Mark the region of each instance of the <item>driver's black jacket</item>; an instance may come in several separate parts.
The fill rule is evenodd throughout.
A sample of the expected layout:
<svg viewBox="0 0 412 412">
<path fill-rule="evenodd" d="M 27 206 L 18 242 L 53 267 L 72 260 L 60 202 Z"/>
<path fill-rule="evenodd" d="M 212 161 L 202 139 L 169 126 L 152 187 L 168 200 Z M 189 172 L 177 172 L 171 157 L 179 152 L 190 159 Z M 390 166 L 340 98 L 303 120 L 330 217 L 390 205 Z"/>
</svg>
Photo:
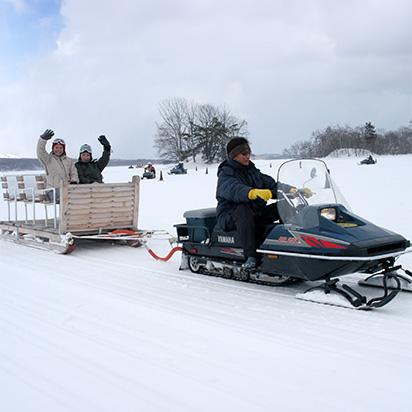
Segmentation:
<svg viewBox="0 0 412 412">
<path fill-rule="evenodd" d="M 266 202 L 261 199 L 252 201 L 248 199 L 248 194 L 251 189 L 269 189 L 272 193 L 272 198 L 276 198 L 277 192 L 277 183 L 271 176 L 261 173 L 251 161 L 248 166 L 243 166 L 238 162 L 228 158 L 219 165 L 217 174 L 218 178 L 216 196 L 218 202 L 217 207 L 217 224 L 226 231 L 229 224 L 230 215 L 238 203 L 249 203 L 253 210 L 258 214 L 265 208 Z"/>
</svg>

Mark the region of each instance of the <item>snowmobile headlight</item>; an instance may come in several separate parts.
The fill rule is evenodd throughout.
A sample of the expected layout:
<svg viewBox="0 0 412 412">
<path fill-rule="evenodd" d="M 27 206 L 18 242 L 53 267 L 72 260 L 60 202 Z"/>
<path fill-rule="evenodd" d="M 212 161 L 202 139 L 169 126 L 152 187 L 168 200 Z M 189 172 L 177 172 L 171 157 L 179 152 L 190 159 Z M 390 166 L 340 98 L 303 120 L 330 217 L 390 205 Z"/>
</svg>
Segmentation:
<svg viewBox="0 0 412 412">
<path fill-rule="evenodd" d="M 329 220 L 335 221 L 336 220 L 337 212 L 335 208 L 322 208 L 320 211 L 320 215 L 325 218 Z"/>
</svg>

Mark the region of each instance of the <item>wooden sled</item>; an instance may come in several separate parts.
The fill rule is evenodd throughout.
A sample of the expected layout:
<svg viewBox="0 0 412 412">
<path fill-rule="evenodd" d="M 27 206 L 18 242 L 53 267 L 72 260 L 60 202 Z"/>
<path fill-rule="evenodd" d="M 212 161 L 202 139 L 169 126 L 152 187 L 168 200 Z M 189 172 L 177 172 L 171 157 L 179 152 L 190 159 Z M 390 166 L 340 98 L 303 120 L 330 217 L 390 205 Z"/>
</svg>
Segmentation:
<svg viewBox="0 0 412 412">
<path fill-rule="evenodd" d="M 51 250 L 61 253 L 69 253 L 75 249 L 75 240 L 83 238 L 88 239 L 134 240 L 150 235 L 157 231 L 138 231 L 139 196 L 139 177 L 135 175 L 129 183 L 114 183 L 71 185 L 65 184 L 60 187 L 60 203 L 55 202 L 55 189 L 46 189 L 45 176 L 41 175 L 8 175 L 1 177 L 3 192 L 3 198 L 8 208 L 8 221 L 0 221 L 0 237 L 19 243 L 38 248 Z M 44 208 L 43 213 L 39 213 L 38 207 Z"/>
</svg>

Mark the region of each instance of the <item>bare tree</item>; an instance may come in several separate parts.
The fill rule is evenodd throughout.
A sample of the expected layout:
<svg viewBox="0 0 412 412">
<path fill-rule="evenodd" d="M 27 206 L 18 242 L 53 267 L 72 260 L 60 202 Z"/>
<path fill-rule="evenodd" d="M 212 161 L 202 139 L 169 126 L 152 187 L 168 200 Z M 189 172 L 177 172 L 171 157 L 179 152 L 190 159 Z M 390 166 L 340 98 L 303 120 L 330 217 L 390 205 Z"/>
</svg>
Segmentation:
<svg viewBox="0 0 412 412">
<path fill-rule="evenodd" d="M 236 119 L 227 108 L 221 108 L 208 104 L 201 104 L 189 103 L 184 99 L 171 99 L 161 103 L 159 111 L 163 123 L 157 125 L 157 133 L 155 137 L 155 146 L 163 159 L 181 161 L 191 157 L 195 162 L 197 154 L 201 154 L 204 160 L 210 163 L 224 158 L 226 143 L 232 136 L 248 136 L 247 122 Z"/>
<path fill-rule="evenodd" d="M 184 99 L 174 98 L 175 99 L 166 100 L 160 103 L 159 112 L 162 122 L 157 125 L 157 133 L 154 140 L 154 145 L 158 150 L 160 157 L 166 160 L 181 161 L 187 158 L 190 152 L 189 125 L 190 122 L 191 104 Z"/>
</svg>

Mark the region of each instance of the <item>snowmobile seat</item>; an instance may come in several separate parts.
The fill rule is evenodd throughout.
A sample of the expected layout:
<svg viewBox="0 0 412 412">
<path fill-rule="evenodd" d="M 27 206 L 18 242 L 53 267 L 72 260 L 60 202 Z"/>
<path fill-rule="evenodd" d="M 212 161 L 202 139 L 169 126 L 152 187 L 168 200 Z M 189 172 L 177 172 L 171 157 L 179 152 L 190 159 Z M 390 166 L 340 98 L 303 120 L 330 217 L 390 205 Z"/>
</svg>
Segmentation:
<svg viewBox="0 0 412 412">
<path fill-rule="evenodd" d="M 236 230 L 226 231 L 217 224 L 216 212 L 216 208 L 206 208 L 202 209 L 199 209 L 187 211 L 183 214 L 186 221 L 186 225 L 176 225 L 180 237 L 187 236 L 189 241 L 203 243 L 210 241 L 212 245 L 218 245 L 236 247 L 241 248 L 241 243 Z M 274 223 L 267 226 L 264 231 L 262 242 L 276 224 Z"/>
<path fill-rule="evenodd" d="M 200 209 L 188 211 L 184 212 L 184 217 L 187 223 L 186 225 L 188 232 L 189 239 L 194 242 L 204 242 L 211 238 L 212 231 L 216 224 L 216 208 L 203 208 L 205 209 Z"/>
</svg>

